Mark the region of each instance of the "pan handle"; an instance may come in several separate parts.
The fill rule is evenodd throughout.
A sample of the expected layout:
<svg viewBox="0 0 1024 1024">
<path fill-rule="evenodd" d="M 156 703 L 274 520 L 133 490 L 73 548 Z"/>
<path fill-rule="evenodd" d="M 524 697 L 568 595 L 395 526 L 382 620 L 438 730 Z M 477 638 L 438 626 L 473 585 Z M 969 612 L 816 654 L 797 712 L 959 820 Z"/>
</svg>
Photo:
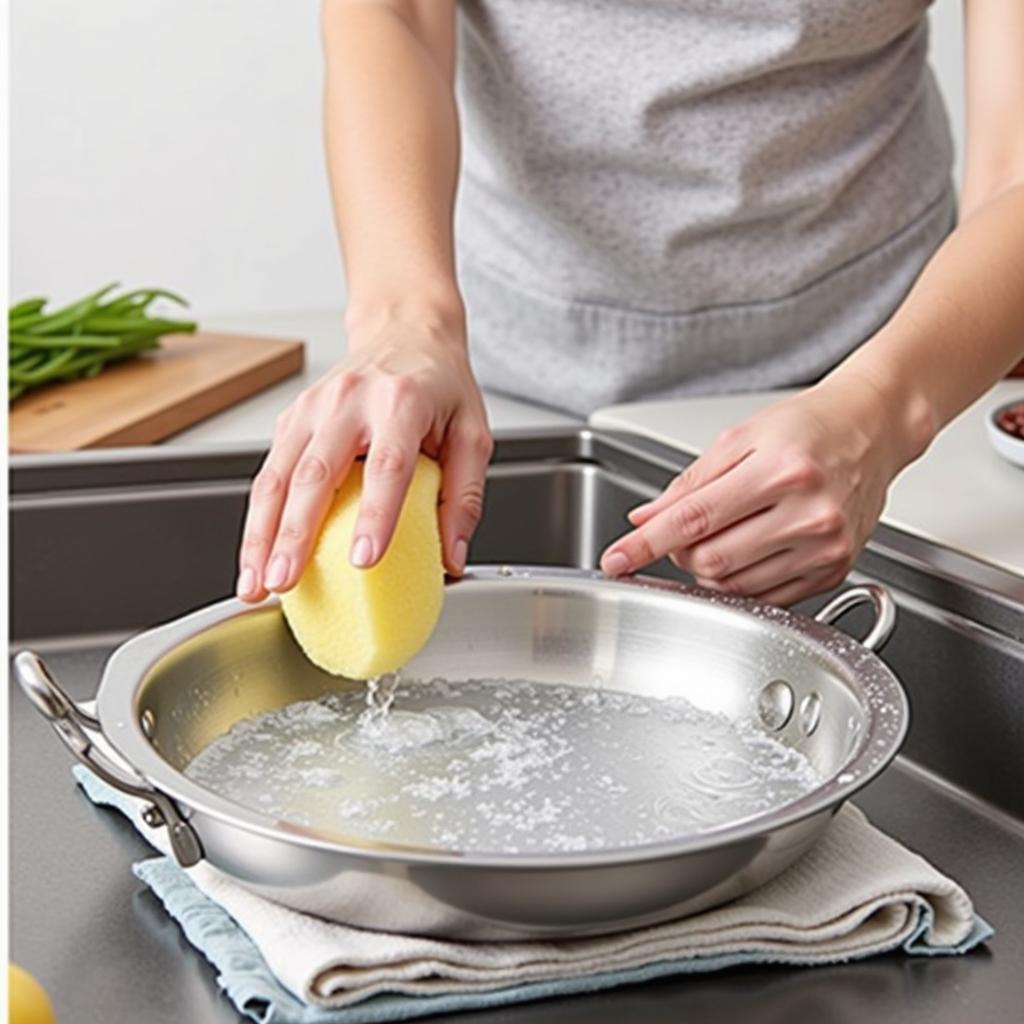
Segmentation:
<svg viewBox="0 0 1024 1024">
<path fill-rule="evenodd" d="M 172 800 L 129 769 L 116 764 L 93 740 L 90 735 L 103 735 L 99 720 L 76 704 L 52 676 L 40 657 L 31 651 L 22 651 L 13 659 L 14 674 L 22 690 L 37 710 L 49 723 L 61 741 L 77 760 L 105 782 L 121 792 L 146 802 L 141 812 L 144 821 L 152 827 L 166 825 L 171 846 L 178 863 L 183 867 L 190 867 L 202 860 L 203 852 L 196 832 L 184 819 Z"/>
<path fill-rule="evenodd" d="M 889 638 L 895 625 L 896 615 L 895 603 L 887 590 L 878 584 L 869 583 L 850 588 L 835 597 L 813 617 L 822 624 L 831 624 L 848 611 L 857 605 L 868 602 L 873 605 L 875 612 L 875 622 L 866 637 L 859 643 L 872 652 L 879 650 Z"/>
<path fill-rule="evenodd" d="M 814 621 L 829 626 L 852 608 L 866 601 L 874 606 L 874 624 L 865 638 L 859 642 L 870 651 L 876 651 L 884 647 L 896 624 L 896 603 L 885 588 L 875 583 L 866 583 L 858 587 L 852 587 L 830 600 L 814 617 Z"/>
</svg>

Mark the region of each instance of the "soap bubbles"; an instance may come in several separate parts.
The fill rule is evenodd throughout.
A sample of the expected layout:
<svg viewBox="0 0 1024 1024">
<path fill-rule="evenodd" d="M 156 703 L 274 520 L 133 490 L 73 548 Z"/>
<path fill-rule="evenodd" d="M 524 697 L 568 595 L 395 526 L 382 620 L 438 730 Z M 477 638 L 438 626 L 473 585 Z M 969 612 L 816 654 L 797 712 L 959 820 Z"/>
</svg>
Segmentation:
<svg viewBox="0 0 1024 1024">
<path fill-rule="evenodd" d="M 338 691 L 314 701 L 300 701 L 240 723 L 203 750 L 185 770 L 193 781 L 259 813 L 343 836 L 472 853 L 554 854 L 635 846 L 706 831 L 783 806 L 817 786 L 821 780 L 805 757 L 749 723 L 737 723 L 678 698 L 658 699 L 618 691 L 603 678 L 598 686 L 551 685 L 520 679 L 398 681 L 394 676 L 374 681 L 370 687 Z"/>
</svg>

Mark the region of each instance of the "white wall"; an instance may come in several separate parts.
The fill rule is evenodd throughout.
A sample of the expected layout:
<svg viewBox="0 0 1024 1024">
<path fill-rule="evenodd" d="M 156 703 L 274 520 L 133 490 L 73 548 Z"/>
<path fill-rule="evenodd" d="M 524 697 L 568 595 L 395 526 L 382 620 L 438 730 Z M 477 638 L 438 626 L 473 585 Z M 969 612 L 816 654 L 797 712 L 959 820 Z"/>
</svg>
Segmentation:
<svg viewBox="0 0 1024 1024">
<path fill-rule="evenodd" d="M 318 0 L 11 0 L 11 294 L 15 298 L 38 293 L 67 298 L 110 280 L 175 287 L 190 297 L 199 314 L 334 308 L 341 304 L 343 291 L 322 160 Z M 961 127 L 959 0 L 939 0 L 934 11 L 934 57 L 958 133 Z"/>
<path fill-rule="evenodd" d="M 955 171 L 958 182 L 962 171 L 962 164 L 964 132 L 964 108 L 962 12 L 964 0 L 938 0 L 932 8 L 931 23 L 931 60 L 947 105 L 957 148 Z"/>
<path fill-rule="evenodd" d="M 182 290 L 201 313 L 336 307 L 341 304 L 342 282 L 323 166 L 320 119 L 321 64 L 317 0 L 11 0 L 11 294 L 68 297 L 113 279 L 132 284 L 155 283 Z"/>
</svg>

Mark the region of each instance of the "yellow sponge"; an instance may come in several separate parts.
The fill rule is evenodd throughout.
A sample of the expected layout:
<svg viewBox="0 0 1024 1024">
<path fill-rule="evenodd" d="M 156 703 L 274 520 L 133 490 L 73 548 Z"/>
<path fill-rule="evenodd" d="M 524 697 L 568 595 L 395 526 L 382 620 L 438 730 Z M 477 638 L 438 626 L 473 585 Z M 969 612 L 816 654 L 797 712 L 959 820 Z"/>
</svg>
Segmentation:
<svg viewBox="0 0 1024 1024">
<path fill-rule="evenodd" d="M 364 680 L 399 668 L 425 644 L 434 628 L 442 607 L 444 576 L 437 516 L 437 502 L 441 473 L 436 462 L 420 454 L 392 541 L 382 559 L 369 570 L 352 567 L 349 557 L 362 489 L 363 462 L 356 463 L 334 498 L 312 556 L 297 585 L 282 596 L 283 611 L 296 638 L 312 662 L 330 673 Z"/>
</svg>

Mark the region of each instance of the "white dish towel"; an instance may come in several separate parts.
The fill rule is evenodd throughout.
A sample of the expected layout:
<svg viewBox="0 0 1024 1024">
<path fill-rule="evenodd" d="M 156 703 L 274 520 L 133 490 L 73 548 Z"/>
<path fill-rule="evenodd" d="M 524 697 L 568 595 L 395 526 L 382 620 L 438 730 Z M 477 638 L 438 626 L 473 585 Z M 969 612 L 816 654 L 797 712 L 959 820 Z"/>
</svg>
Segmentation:
<svg viewBox="0 0 1024 1024">
<path fill-rule="evenodd" d="M 502 1002 L 617 984 L 665 974 L 711 970 L 736 963 L 765 962 L 812 964 L 841 961 L 901 948 L 910 953 L 956 953 L 972 948 L 993 933 L 976 914 L 966 891 L 930 863 L 873 827 L 858 809 L 849 804 L 839 812 L 820 841 L 804 857 L 771 882 L 732 903 L 679 921 L 617 934 L 576 940 L 470 943 L 366 931 L 332 923 L 279 906 L 251 893 L 204 861 L 186 873 L 196 889 L 228 913 L 252 941 L 275 978 L 311 1008 L 345 1008 L 385 993 L 413 998 L 450 997 L 431 1012 L 497 1002 L 481 996 L 500 990 L 513 993 Z M 163 829 L 151 829 L 141 822 L 138 802 L 115 792 L 82 768 L 75 768 L 77 778 L 95 802 L 116 805 L 157 848 L 167 853 Z M 151 860 L 136 868 L 187 929 L 187 924 L 144 870 Z M 374 1013 L 359 1019 L 395 1019 Z M 181 870 L 165 861 L 165 872 Z"/>
</svg>

